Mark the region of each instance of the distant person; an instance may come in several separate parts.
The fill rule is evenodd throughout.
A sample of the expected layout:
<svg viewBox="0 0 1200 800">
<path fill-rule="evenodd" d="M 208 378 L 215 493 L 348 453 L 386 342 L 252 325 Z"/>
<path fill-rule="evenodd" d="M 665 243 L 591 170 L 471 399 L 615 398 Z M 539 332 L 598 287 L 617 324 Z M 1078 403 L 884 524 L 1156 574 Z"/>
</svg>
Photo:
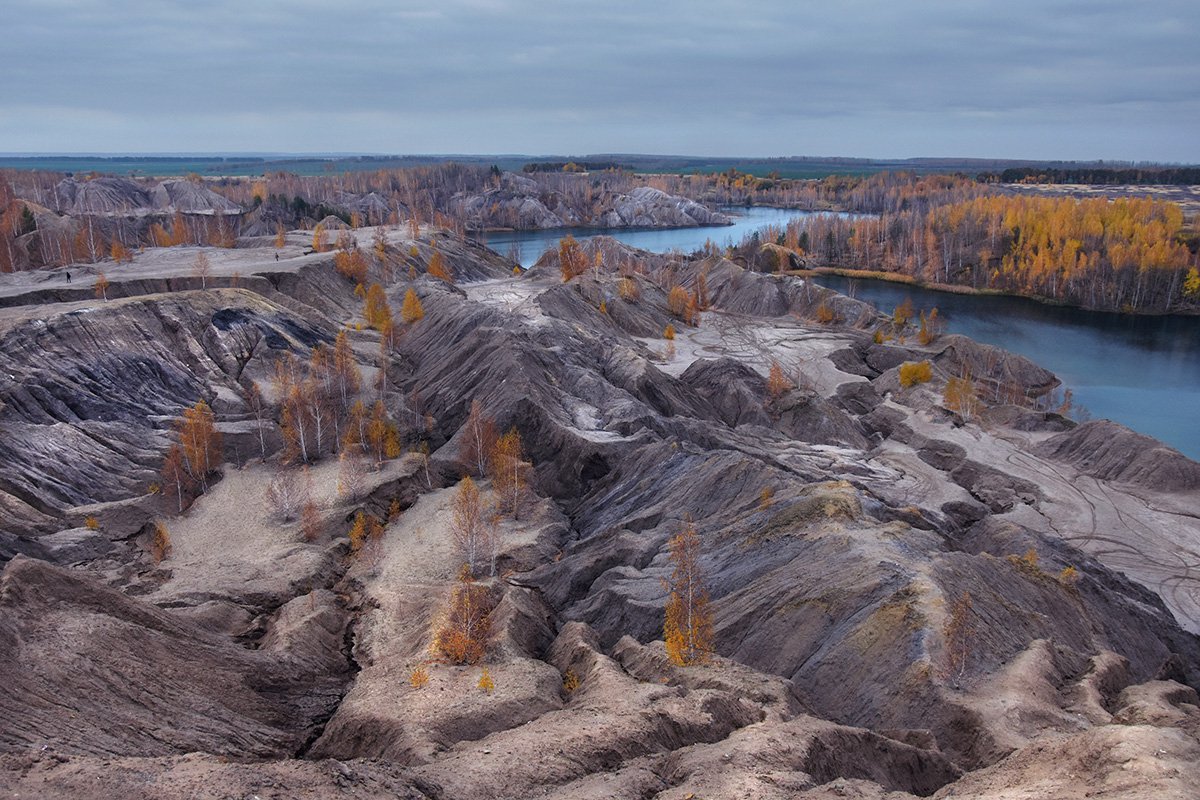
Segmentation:
<svg viewBox="0 0 1200 800">
<path fill-rule="evenodd" d="M 274 255 L 275 259 L 275 261 L 279 262 L 279 255 L 277 251 Z"/>
<path fill-rule="evenodd" d="M 66 271 L 66 281 L 67 283 L 71 283 L 71 276 L 69 271 Z"/>
</svg>

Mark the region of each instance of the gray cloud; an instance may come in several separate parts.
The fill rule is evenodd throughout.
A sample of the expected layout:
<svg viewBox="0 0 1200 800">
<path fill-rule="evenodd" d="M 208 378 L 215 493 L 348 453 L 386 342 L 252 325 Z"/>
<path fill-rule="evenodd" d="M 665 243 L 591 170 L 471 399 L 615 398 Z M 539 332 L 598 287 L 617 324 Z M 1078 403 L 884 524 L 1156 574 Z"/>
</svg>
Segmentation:
<svg viewBox="0 0 1200 800">
<path fill-rule="evenodd" d="M 730 0 L 603 1 L 445 0 L 435 3 L 376 0 L 341 4 L 308 0 L 214 0 L 204 3 L 157 0 L 43 0 L 5 9 L 7 78 L 0 85 L 0 151 L 111 151 L 638 152 L 728 154 L 955 155 L 1200 160 L 1200 5 L 1193 0 L 1134 3 L 1099 0 L 925 0 L 921 2 L 734 2 Z"/>
</svg>

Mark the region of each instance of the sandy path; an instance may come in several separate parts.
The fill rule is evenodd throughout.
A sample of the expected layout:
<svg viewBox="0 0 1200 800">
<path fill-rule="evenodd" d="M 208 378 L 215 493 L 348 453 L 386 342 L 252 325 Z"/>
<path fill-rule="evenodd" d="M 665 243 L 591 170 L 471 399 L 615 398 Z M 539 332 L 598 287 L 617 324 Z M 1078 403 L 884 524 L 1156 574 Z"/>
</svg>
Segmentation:
<svg viewBox="0 0 1200 800">
<path fill-rule="evenodd" d="M 1064 540 L 1160 594 L 1183 628 L 1200 633 L 1200 497 L 1166 496 L 1159 498 L 1149 491 L 1138 497 L 1128 486 L 1118 489 L 1103 482 L 1074 472 L 1070 466 L 1045 460 L 1025 450 L 1036 437 L 1007 431 L 999 437 L 970 424 L 961 428 L 931 422 L 906 407 L 892 406 L 907 412 L 907 423 L 922 436 L 954 442 L 966 449 L 968 457 L 1039 485 L 1047 499 L 1036 510 L 1020 504 L 1004 517 Z"/>
</svg>

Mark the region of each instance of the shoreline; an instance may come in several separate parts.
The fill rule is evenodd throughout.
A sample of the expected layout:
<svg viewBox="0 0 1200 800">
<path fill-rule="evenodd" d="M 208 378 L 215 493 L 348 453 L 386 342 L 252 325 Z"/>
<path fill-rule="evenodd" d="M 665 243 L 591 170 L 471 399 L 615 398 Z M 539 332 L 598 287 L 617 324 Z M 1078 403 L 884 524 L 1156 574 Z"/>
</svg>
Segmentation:
<svg viewBox="0 0 1200 800">
<path fill-rule="evenodd" d="M 1181 309 L 1165 311 L 1149 310 L 1123 310 L 1085 306 L 1036 295 L 993 289 L 979 289 L 963 285 L 926 282 L 912 276 L 901 273 L 873 270 L 836 267 L 814 267 L 809 269 L 791 270 L 783 274 L 801 277 L 831 275 L 852 279 L 875 280 L 912 286 L 924 290 L 970 296 L 985 296 L 1019 298 L 1050 306 L 1127 317 L 1200 317 L 1200 309 Z"/>
</svg>

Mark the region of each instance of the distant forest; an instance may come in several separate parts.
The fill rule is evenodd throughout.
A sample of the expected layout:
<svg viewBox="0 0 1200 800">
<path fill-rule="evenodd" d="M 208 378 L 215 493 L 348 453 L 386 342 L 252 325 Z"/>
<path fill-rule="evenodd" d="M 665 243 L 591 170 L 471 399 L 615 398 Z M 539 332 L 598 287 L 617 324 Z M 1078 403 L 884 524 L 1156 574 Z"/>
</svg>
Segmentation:
<svg viewBox="0 0 1200 800">
<path fill-rule="evenodd" d="M 1069 168 L 1015 167 L 1006 169 L 1001 172 L 991 172 L 979 173 L 977 180 L 986 183 L 1076 184 L 1099 185 L 1200 185 L 1200 167 L 1159 167 L 1113 168 L 1079 166 Z"/>
</svg>

